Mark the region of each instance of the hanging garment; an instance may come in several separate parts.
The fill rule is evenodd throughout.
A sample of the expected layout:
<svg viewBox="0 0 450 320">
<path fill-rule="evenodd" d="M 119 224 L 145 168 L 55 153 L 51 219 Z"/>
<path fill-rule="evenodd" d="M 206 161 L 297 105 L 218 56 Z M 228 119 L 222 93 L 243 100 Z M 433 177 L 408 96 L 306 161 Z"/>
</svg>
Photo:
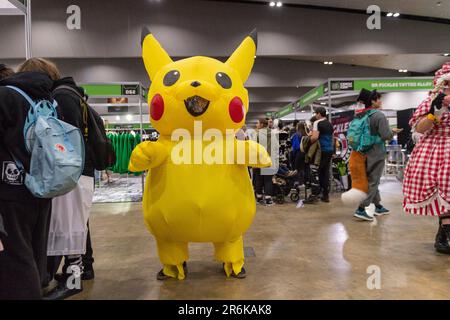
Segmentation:
<svg viewBox="0 0 450 320">
<path fill-rule="evenodd" d="M 86 176 L 81 176 L 76 188 L 68 194 L 52 199 L 52 210 L 49 233 L 47 251 L 47 256 L 55 256 L 70 255 L 85 254 L 86 249 L 87 229 L 87 222 L 89 218 L 92 202 L 94 190 L 94 178 Z"/>
</svg>

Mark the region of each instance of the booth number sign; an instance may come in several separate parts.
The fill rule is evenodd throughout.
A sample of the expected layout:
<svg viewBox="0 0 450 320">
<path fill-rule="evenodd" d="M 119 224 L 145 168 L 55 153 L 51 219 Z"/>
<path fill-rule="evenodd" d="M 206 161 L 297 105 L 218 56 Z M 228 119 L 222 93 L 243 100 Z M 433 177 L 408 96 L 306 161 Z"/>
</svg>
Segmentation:
<svg viewBox="0 0 450 320">
<path fill-rule="evenodd" d="M 139 85 L 122 85 L 122 95 L 139 95 Z"/>
</svg>

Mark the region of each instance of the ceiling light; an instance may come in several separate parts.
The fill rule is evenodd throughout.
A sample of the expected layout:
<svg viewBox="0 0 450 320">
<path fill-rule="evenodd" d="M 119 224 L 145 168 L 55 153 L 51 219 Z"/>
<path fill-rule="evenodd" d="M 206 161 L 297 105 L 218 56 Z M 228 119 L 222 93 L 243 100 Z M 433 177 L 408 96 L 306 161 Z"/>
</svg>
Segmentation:
<svg viewBox="0 0 450 320">
<path fill-rule="evenodd" d="M 120 116 L 116 116 L 115 118 L 118 122 L 119 121 L 121 120 Z"/>
<path fill-rule="evenodd" d="M 400 15 L 400 13 L 396 13 L 392 16 L 395 17 L 399 17 Z"/>
<path fill-rule="evenodd" d="M 276 3 L 272 1 L 272 2 L 269 3 L 270 6 L 273 7 L 277 4 Z"/>
<path fill-rule="evenodd" d="M 437 6 L 441 6 L 442 4 L 442 2 L 440 0 L 438 3 L 437 1 Z"/>
<path fill-rule="evenodd" d="M 277 2 L 276 5 L 277 7 L 281 7 L 283 5 L 282 2 Z"/>
<path fill-rule="evenodd" d="M 391 13 L 390 11 L 388 14 L 387 12 L 387 17 L 392 17 L 393 15 L 392 11 Z"/>
<path fill-rule="evenodd" d="M 446 57 L 450 56 L 450 53 L 446 53 L 444 54 L 442 55 Z"/>
<path fill-rule="evenodd" d="M 132 115 L 128 114 L 126 117 L 127 120 L 130 121 L 132 120 Z"/>
<path fill-rule="evenodd" d="M 406 69 L 399 69 L 398 72 L 402 73 L 406 73 L 409 71 Z"/>
<path fill-rule="evenodd" d="M 326 105 L 328 103 L 322 102 L 321 101 L 321 105 Z"/>
<path fill-rule="evenodd" d="M 331 65 L 334 63 L 331 61 L 325 61 L 324 64 L 327 65 Z"/>
</svg>

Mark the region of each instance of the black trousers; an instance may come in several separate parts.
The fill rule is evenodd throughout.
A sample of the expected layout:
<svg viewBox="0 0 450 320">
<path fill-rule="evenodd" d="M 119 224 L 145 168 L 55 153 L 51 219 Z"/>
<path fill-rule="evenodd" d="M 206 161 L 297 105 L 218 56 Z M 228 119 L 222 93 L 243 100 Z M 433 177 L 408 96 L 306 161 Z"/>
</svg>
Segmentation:
<svg viewBox="0 0 450 320">
<path fill-rule="evenodd" d="M 273 194 L 273 188 L 272 175 L 261 175 L 261 169 L 257 168 L 253 168 L 253 181 L 256 195 L 261 195 L 263 194 L 267 196 L 272 196 Z"/>
<path fill-rule="evenodd" d="M 36 199 L 30 203 L 9 202 L 0 200 L 0 208 L 4 222 L 5 229 L 8 235 L 3 241 L 5 251 L 0 252 L 0 300 L 9 299 L 42 299 L 42 293 L 41 289 L 46 277 L 47 265 L 47 246 L 48 234 L 51 210 L 51 200 L 41 199 Z"/>
<path fill-rule="evenodd" d="M 330 170 L 333 152 L 322 152 L 321 155 L 321 159 L 318 171 L 320 188 L 323 197 L 328 197 L 330 189 Z"/>
</svg>

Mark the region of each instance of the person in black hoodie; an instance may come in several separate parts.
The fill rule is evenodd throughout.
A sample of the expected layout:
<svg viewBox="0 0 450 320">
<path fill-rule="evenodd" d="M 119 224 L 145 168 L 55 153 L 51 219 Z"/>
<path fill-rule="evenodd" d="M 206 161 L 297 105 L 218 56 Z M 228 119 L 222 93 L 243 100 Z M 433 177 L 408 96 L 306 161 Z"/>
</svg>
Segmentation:
<svg viewBox="0 0 450 320">
<path fill-rule="evenodd" d="M 4 228 L 9 237 L 2 238 L 4 249 L 0 254 L 0 299 L 42 299 L 41 287 L 46 274 L 47 264 L 47 249 L 48 227 L 51 208 L 51 201 L 47 199 L 40 199 L 33 197 L 24 184 L 24 172 L 19 171 L 12 156 L 22 162 L 25 170 L 29 172 L 30 160 L 30 155 L 26 150 L 23 133 L 24 123 L 30 107 L 28 103 L 21 95 L 5 86 L 9 85 L 18 87 L 28 94 L 32 99 L 38 100 L 42 99 L 51 100 L 53 82 L 58 76 L 58 70 L 51 64 L 43 61 L 39 68 L 35 68 L 35 72 L 20 72 L 0 81 L 0 168 L 1 172 L 0 189 L 0 213 L 3 219 Z M 27 71 L 20 68 L 19 71 Z"/>
<path fill-rule="evenodd" d="M 4 64 L 0 64 L 0 80 L 2 80 L 14 74 L 14 70 L 8 67 Z M 4 251 L 4 249 L 2 241 L 7 235 L 6 231 L 5 231 L 3 223 L 3 219 L 0 212 L 0 252 Z"/>
<path fill-rule="evenodd" d="M 88 141 L 86 132 L 87 120 L 83 116 L 83 109 L 82 100 L 87 100 L 84 89 L 77 86 L 72 77 L 65 77 L 54 82 L 53 95 L 58 104 L 58 110 L 61 120 L 78 128 L 84 134 L 86 151 L 84 169 L 77 188 L 69 194 L 53 199 L 53 206 L 50 236 L 48 252 L 54 256 L 49 256 L 48 263 L 49 280 L 55 278 L 58 282 L 58 286 L 46 294 L 45 299 L 52 300 L 64 299 L 79 293 L 83 290 L 81 280 L 78 287 L 71 284 L 69 268 L 75 267 L 80 271 L 82 280 L 89 280 L 94 278 L 92 251 L 89 228 L 86 224 L 92 202 L 94 183 L 94 167 L 90 150 L 91 146 Z M 70 225 L 77 220 L 78 226 L 82 225 L 87 228 L 86 243 L 86 254 L 82 256 L 79 242 L 75 241 L 82 236 L 68 234 L 80 229 Z M 64 258 L 63 273 L 55 275 L 63 256 L 58 255 L 61 250 L 70 251 Z M 58 234 L 65 230 L 66 235 L 58 240 Z M 68 207 L 73 208 L 73 212 L 66 212 Z M 69 215 L 68 222 L 65 215 Z M 53 226 L 57 230 L 54 234 Z"/>
</svg>

